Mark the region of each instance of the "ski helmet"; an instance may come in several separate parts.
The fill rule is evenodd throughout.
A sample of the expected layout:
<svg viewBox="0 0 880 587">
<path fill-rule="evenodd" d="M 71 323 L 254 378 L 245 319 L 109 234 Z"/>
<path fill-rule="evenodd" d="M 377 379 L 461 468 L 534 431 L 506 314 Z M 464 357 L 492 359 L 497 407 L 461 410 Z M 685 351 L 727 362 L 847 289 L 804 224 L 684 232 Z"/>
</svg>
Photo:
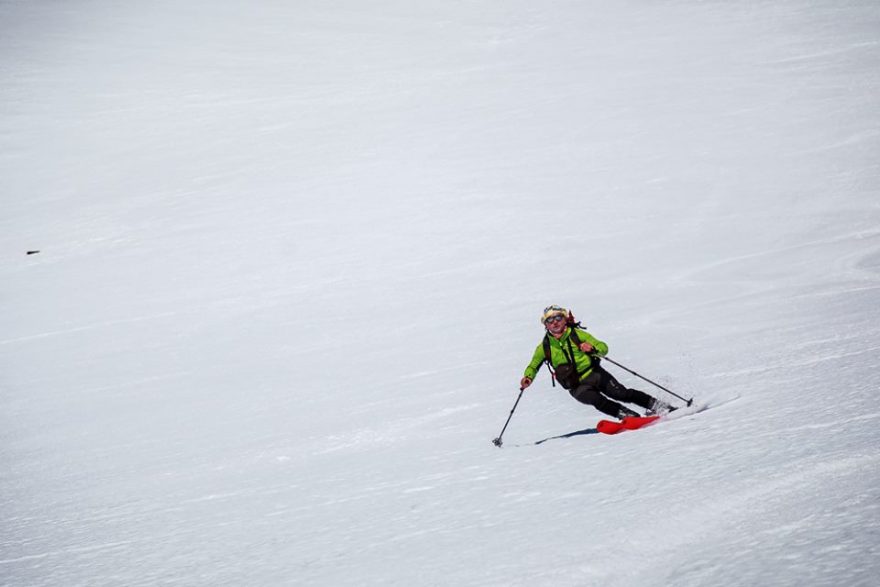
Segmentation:
<svg viewBox="0 0 880 587">
<path fill-rule="evenodd" d="M 557 315 L 561 315 L 567 318 L 570 314 L 569 310 L 557 305 L 550 305 L 544 309 L 540 322 L 545 325 L 547 319 L 553 317 Z"/>
</svg>

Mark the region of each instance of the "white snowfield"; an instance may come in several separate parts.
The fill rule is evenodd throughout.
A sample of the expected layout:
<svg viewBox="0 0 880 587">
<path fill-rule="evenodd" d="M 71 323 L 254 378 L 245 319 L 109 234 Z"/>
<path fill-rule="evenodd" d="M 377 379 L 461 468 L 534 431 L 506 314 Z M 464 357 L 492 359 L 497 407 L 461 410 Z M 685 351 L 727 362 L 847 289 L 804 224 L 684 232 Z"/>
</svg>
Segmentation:
<svg viewBox="0 0 880 587">
<path fill-rule="evenodd" d="M 880 7 L 876 1 L 656 2 L 313 0 L 103 2 L 98 0 L 1 0 L 0 25 L 0 585 L 13 587 L 138 586 L 877 586 L 880 582 Z M 602 415 L 550 385 L 546 369 L 524 394 L 498 449 L 492 445 L 517 397 L 519 378 L 541 337 L 540 310 L 551 303 L 566 305 L 611 349 L 609 357 L 710 408 L 615 437 L 591 433 Z M 608 367 L 624 384 L 673 399 L 620 369 Z"/>
</svg>

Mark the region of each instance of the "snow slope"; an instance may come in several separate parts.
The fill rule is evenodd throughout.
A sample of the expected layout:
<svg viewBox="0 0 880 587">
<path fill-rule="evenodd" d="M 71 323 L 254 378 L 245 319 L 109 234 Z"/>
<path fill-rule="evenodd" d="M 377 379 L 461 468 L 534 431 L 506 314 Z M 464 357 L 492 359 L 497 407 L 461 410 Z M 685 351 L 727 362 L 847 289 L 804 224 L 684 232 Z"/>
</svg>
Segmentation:
<svg viewBox="0 0 880 587">
<path fill-rule="evenodd" d="M 880 572 L 879 363 L 880 277 L 880 8 L 871 1 L 669 2 L 310 1 L 106 3 L 95 0 L 0 2 L 0 563 L 0 584 L 12 586 L 138 585 L 621 585 L 874 585 Z M 540 378 L 521 400 L 499 450 L 492 445 L 517 395 L 517 382 L 540 336 L 539 311 L 550 302 L 569 305 L 622 363 L 711 408 L 637 432 L 610 437 L 590 433 L 600 415 Z M 616 369 L 628 385 L 651 389 Z"/>
</svg>

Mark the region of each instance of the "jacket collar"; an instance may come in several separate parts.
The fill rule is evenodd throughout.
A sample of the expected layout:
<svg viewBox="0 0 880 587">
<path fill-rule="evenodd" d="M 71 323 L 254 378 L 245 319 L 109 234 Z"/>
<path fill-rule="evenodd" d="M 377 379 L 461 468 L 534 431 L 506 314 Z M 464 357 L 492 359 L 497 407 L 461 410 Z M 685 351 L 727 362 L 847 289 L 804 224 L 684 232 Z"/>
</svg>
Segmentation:
<svg viewBox="0 0 880 587">
<path fill-rule="evenodd" d="M 548 338 L 556 340 L 561 343 L 565 341 L 570 337 L 571 333 L 571 327 L 567 327 L 563 333 L 558 339 L 554 336 L 548 332 Z"/>
</svg>

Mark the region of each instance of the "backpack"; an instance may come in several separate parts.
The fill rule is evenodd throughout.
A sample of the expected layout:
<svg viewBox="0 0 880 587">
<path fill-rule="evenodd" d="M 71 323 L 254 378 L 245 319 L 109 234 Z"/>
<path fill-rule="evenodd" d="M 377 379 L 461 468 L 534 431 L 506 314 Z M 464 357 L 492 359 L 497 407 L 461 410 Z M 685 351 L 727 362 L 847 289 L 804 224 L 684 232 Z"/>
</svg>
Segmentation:
<svg viewBox="0 0 880 587">
<path fill-rule="evenodd" d="M 569 362 L 560 365 L 554 370 L 551 360 L 551 347 L 549 337 L 549 333 L 545 333 L 542 343 L 546 363 L 551 374 L 551 382 L 554 387 L 557 380 L 565 390 L 574 390 L 580 383 L 580 377 L 584 374 L 577 370 L 572 342 L 574 339 L 574 346 L 579 347 L 582 342 L 577 333 L 576 328 L 585 329 L 574 317 L 570 311 L 566 324 L 571 330 L 567 343 L 568 349 L 568 354 L 563 346 L 562 350 Z M 599 366 L 600 361 L 598 357 L 592 356 L 592 364 L 594 368 Z"/>
</svg>

